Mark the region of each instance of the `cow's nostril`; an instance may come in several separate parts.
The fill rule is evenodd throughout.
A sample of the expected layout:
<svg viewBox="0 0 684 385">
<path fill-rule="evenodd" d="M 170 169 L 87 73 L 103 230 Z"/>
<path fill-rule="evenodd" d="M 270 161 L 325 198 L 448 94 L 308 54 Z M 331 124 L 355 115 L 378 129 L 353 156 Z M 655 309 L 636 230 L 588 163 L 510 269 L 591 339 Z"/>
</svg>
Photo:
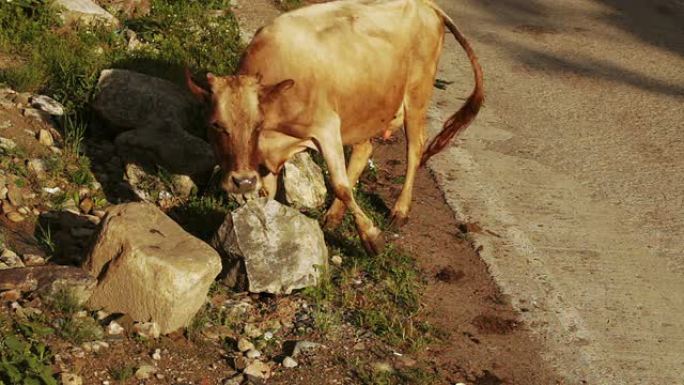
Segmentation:
<svg viewBox="0 0 684 385">
<path fill-rule="evenodd" d="M 239 188 L 241 185 L 241 179 L 236 177 L 233 177 L 231 178 L 235 186 Z"/>
</svg>

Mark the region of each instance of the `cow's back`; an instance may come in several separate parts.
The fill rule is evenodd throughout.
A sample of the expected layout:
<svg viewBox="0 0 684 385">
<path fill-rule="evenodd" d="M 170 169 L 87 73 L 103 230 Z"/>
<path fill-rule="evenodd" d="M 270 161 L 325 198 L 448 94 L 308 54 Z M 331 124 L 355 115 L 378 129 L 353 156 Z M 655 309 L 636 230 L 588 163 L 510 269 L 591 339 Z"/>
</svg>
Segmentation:
<svg viewBox="0 0 684 385">
<path fill-rule="evenodd" d="M 419 0 L 354 0 L 334 2 L 308 7 L 282 15 L 271 24 L 259 31 L 248 48 L 240 68 L 242 74 L 261 74 L 265 83 L 273 83 L 290 78 L 295 81 L 295 88 L 288 92 L 288 106 L 293 106 L 293 99 L 299 100 L 299 108 L 282 112 L 294 114 L 293 119 L 310 119 L 314 109 L 331 108 L 341 117 L 344 131 L 351 126 L 356 130 L 382 130 L 401 106 L 412 65 L 432 59 L 415 56 L 434 51 L 441 45 L 442 25 L 437 15 Z M 344 142 L 355 142 L 352 137 Z M 425 46 L 433 47 L 425 51 Z"/>
</svg>

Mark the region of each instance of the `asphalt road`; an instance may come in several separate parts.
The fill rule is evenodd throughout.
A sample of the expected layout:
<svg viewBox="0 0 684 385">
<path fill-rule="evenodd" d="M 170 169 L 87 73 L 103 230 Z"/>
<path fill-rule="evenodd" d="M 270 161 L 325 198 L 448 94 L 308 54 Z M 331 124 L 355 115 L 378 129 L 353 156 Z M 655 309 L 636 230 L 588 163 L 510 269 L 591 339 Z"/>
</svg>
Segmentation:
<svg viewBox="0 0 684 385">
<path fill-rule="evenodd" d="M 457 217 L 478 223 L 487 231 L 474 235 L 492 274 L 532 328 L 545 341 L 545 355 L 572 384 L 684 384 L 684 3 L 680 0 L 634 1 L 600 0 L 437 0 L 468 36 L 484 67 L 487 98 L 481 115 L 456 143 L 429 163 Z M 462 102 L 472 86 L 472 74 L 462 52 L 449 34 L 438 78 L 457 82 L 434 96 L 431 131 L 436 132 L 439 123 Z"/>
</svg>

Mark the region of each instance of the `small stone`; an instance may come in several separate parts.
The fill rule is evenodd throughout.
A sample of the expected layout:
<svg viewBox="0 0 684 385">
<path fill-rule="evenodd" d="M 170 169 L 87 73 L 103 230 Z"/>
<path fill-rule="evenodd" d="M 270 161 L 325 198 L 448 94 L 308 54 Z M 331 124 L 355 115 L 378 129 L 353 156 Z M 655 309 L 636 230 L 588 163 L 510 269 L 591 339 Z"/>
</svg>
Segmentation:
<svg viewBox="0 0 684 385">
<path fill-rule="evenodd" d="M 270 367 L 266 364 L 260 361 L 255 361 L 250 364 L 244 369 L 243 373 L 249 381 L 256 382 L 262 382 L 270 376 Z"/>
<path fill-rule="evenodd" d="M 292 357 L 287 356 L 283 359 L 282 363 L 283 367 L 288 368 L 293 368 L 299 365 L 298 364 Z"/>
<path fill-rule="evenodd" d="M 18 208 L 17 211 L 18 212 L 23 215 L 26 215 L 24 216 L 30 215 L 30 210 L 26 207 L 25 206 Z"/>
<path fill-rule="evenodd" d="M 155 378 L 159 380 L 162 380 L 166 377 L 162 374 L 160 373 L 156 373 L 158 374 L 155 374 Z"/>
<path fill-rule="evenodd" d="M 55 154 L 60 155 L 62 154 L 62 150 L 59 148 L 55 146 L 51 146 L 50 148 L 49 146 L 50 151 L 51 151 Z"/>
<path fill-rule="evenodd" d="M 363 342 L 358 342 L 353 346 L 353 350 L 357 351 L 361 351 L 366 349 L 365 343 Z"/>
<path fill-rule="evenodd" d="M 50 147 L 54 145 L 54 140 L 51 134 L 48 130 L 42 129 L 38 132 L 37 138 L 40 144 Z"/>
<path fill-rule="evenodd" d="M 43 179 L 45 177 L 46 173 L 46 167 L 45 163 L 46 162 L 41 159 L 37 158 L 33 159 L 30 159 L 27 163 L 27 168 L 35 174 L 39 179 Z"/>
<path fill-rule="evenodd" d="M 0 303 L 14 302 L 19 300 L 21 297 L 21 292 L 18 290 L 14 289 L 12 290 L 11 290 L 0 292 Z"/>
<path fill-rule="evenodd" d="M 83 381 L 81 377 L 75 374 L 71 373 L 63 372 L 60 376 L 61 384 L 64 385 L 82 385 Z"/>
<path fill-rule="evenodd" d="M 159 349 L 155 349 L 155 350 L 151 356 L 153 360 L 157 361 L 161 360 L 161 350 Z"/>
<path fill-rule="evenodd" d="M 241 356 L 234 356 L 236 357 L 232 357 L 232 359 L 230 362 L 231 366 L 237 371 L 241 371 L 244 370 L 247 365 L 247 360 L 245 357 Z"/>
<path fill-rule="evenodd" d="M 133 326 L 133 332 L 140 336 L 144 338 L 152 339 L 156 339 L 160 337 L 160 329 L 158 324 L 154 322 L 143 322 L 137 323 Z"/>
<path fill-rule="evenodd" d="M 257 358 L 261 356 L 261 352 L 255 349 L 250 349 L 252 350 L 247 351 L 246 356 L 251 359 Z"/>
<path fill-rule="evenodd" d="M 48 194 L 52 195 L 60 193 L 62 191 L 60 187 L 44 187 L 43 190 L 45 192 Z"/>
<path fill-rule="evenodd" d="M 109 316 L 109 313 L 102 310 L 98 310 L 96 313 L 96 316 L 97 320 L 103 320 Z"/>
<path fill-rule="evenodd" d="M 91 198 L 85 198 L 80 202 L 79 207 L 84 214 L 89 214 L 91 211 L 93 207 L 93 202 Z"/>
<path fill-rule="evenodd" d="M 4 269 L 13 268 L 17 268 L 24 267 L 24 263 L 22 261 L 16 253 L 9 249 L 4 249 L 0 255 L 0 270 Z"/>
<path fill-rule="evenodd" d="M 334 255 L 331 259 L 331 261 L 334 265 L 339 266 L 341 266 L 343 261 L 341 256 L 339 255 Z"/>
<path fill-rule="evenodd" d="M 322 346 L 321 344 L 309 341 L 298 341 L 294 346 L 291 356 L 296 358 L 299 354 L 304 353 L 308 353 L 312 352 L 316 350 Z"/>
<path fill-rule="evenodd" d="M 244 382 L 245 378 L 246 377 L 242 374 L 238 374 L 224 381 L 223 381 L 222 385 L 240 385 Z"/>
<path fill-rule="evenodd" d="M 135 373 L 135 377 L 140 380 L 143 380 L 151 378 L 151 376 L 157 372 L 157 368 L 153 366 L 143 364 L 145 365 L 142 365 L 137 369 Z"/>
<path fill-rule="evenodd" d="M 8 190 L 7 197 L 10 203 L 16 207 L 22 206 L 24 202 L 22 192 L 20 188 L 13 184 L 10 184 L 7 186 Z"/>
<path fill-rule="evenodd" d="M 35 254 L 24 254 L 22 259 L 23 259 L 25 265 L 28 266 L 33 266 L 44 265 L 46 261 L 45 260 L 42 256 Z"/>
<path fill-rule="evenodd" d="M 260 337 L 263 333 L 258 327 L 253 324 L 249 323 L 246 323 L 244 327 L 244 332 L 248 337 L 252 338 L 256 338 Z"/>
<path fill-rule="evenodd" d="M 108 335 L 110 335 L 117 336 L 115 335 L 120 335 L 124 332 L 124 328 L 115 321 L 111 321 L 108 326 L 107 324 L 106 331 Z"/>
<path fill-rule="evenodd" d="M 92 214 L 97 217 L 101 219 L 106 215 L 106 211 L 102 210 L 93 210 Z"/>
<path fill-rule="evenodd" d="M 13 140 L 6 138 L 0 137 L 0 149 L 7 151 L 14 150 L 12 149 L 16 148 L 16 144 Z"/>
<path fill-rule="evenodd" d="M 5 186 L 0 186 L 0 200 L 3 200 L 7 198 L 8 190 L 9 189 Z"/>
<path fill-rule="evenodd" d="M 43 95 L 39 95 L 31 98 L 30 102 L 32 106 L 50 114 L 56 116 L 62 116 L 64 113 L 64 107 L 60 103 L 53 99 L 47 96 Z"/>
<path fill-rule="evenodd" d="M 254 344 L 248 340 L 244 338 L 240 338 L 237 343 L 238 350 L 241 352 L 245 352 L 251 350 L 255 348 Z"/>
<path fill-rule="evenodd" d="M 33 215 L 38 216 L 42 213 L 41 212 L 39 209 L 35 208 L 34 207 L 31 211 Z"/>
<path fill-rule="evenodd" d="M 268 341 L 272 339 L 273 337 L 273 333 L 269 331 L 265 333 L 264 332 L 263 339 L 267 341 Z"/>
</svg>

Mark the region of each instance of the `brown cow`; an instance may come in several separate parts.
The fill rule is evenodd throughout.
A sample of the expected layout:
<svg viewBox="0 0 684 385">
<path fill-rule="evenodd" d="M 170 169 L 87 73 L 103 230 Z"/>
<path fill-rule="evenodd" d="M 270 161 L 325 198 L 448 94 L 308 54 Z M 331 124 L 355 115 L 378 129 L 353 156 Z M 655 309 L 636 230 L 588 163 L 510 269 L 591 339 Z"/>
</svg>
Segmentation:
<svg viewBox="0 0 684 385">
<path fill-rule="evenodd" d="M 407 140 L 407 172 L 402 192 L 392 211 L 393 223 L 402 224 L 407 220 L 417 168 L 433 155 L 443 149 L 454 135 L 472 121 L 479 110 L 484 98 L 482 72 L 475 55 L 468 43 L 449 17 L 430 0 L 345 0 L 310 6 L 282 15 L 258 32 L 248 47 L 235 76 L 218 77 L 207 73 L 209 91 L 200 87 L 187 75 L 188 87 L 211 104 L 210 138 L 225 175 L 222 185 L 228 192 L 241 194 L 257 192 L 271 196 L 275 195 L 275 176 L 291 156 L 308 148 L 320 151 L 327 163 L 336 198 L 326 215 L 326 226 L 335 227 L 340 223 L 347 207 L 352 211 L 361 240 L 369 253 L 378 253 L 382 247 L 382 234 L 356 203 L 352 191 L 372 152 L 371 138 L 404 127 Z M 430 101 L 439 57 L 443 43 L 445 25 L 467 53 L 475 74 L 475 89 L 463 107 L 446 121 L 443 129 L 424 151 L 426 111 Z M 351 157 L 346 168 L 343 145 L 352 145 Z"/>
</svg>

